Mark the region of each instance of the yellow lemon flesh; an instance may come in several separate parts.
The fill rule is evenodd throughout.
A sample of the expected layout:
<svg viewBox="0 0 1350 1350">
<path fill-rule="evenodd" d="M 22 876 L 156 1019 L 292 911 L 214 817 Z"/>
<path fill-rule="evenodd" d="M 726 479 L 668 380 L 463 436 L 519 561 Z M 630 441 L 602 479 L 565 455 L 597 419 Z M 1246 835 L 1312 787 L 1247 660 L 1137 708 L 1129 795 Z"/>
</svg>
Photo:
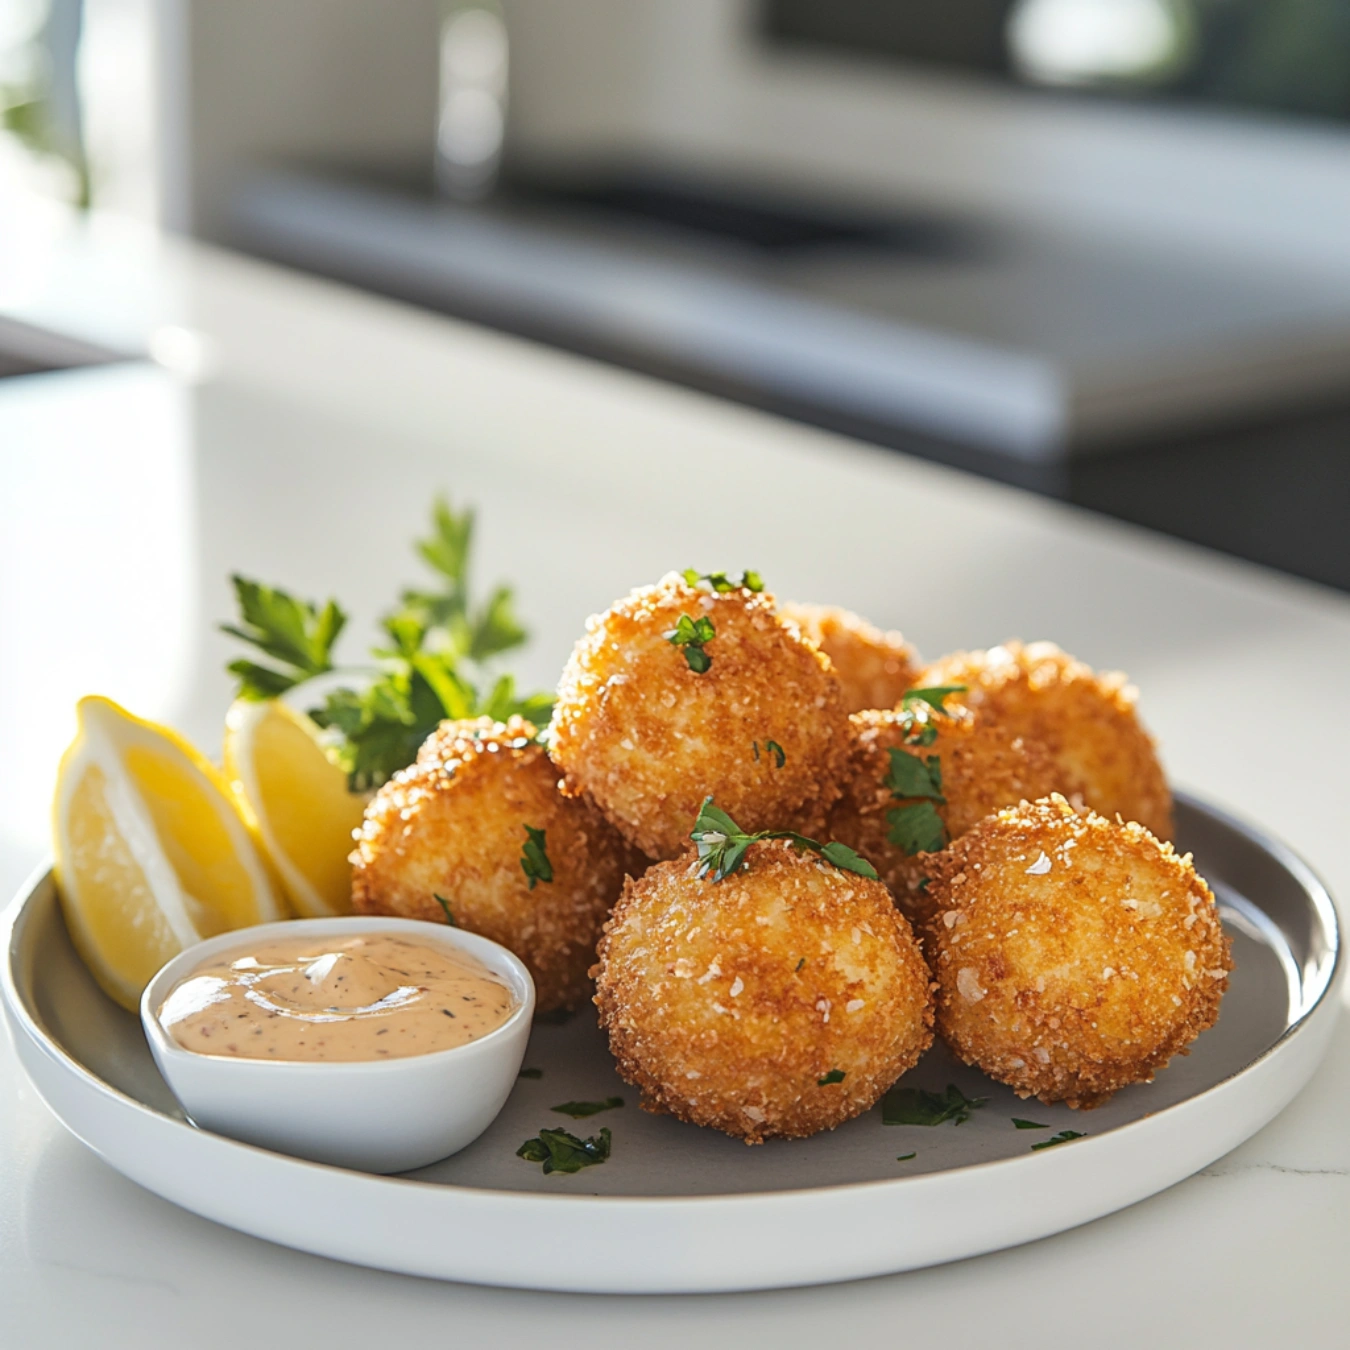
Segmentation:
<svg viewBox="0 0 1350 1350">
<path fill-rule="evenodd" d="M 226 715 L 225 772 L 256 823 L 256 829 L 294 911 L 305 918 L 350 913 L 352 833 L 361 823 L 366 797 L 348 792 L 346 774 L 328 759 L 319 740 L 319 729 L 310 719 L 279 702 L 238 700 Z"/>
<path fill-rule="evenodd" d="M 276 888 L 220 773 L 172 730 L 136 718 L 108 699 L 90 696 L 78 703 L 78 734 L 61 761 L 54 804 L 54 836 L 58 890 L 72 940 L 102 988 L 121 1005 L 134 1011 L 144 986 L 165 961 L 187 946 L 217 933 L 285 917 Z"/>
</svg>

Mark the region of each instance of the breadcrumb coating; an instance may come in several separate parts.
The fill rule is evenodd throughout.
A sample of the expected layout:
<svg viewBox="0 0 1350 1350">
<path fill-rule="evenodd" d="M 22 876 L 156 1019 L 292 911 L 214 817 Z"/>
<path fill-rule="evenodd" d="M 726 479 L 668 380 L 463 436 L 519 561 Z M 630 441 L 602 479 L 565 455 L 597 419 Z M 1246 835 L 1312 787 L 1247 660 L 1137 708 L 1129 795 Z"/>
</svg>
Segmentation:
<svg viewBox="0 0 1350 1350">
<path fill-rule="evenodd" d="M 699 880 L 694 854 L 660 864 L 626 885 L 598 948 L 596 1003 L 621 1075 L 641 1090 L 643 1107 L 756 1143 L 771 1137 L 801 1137 L 834 1127 L 870 1108 L 931 1044 L 933 1013 L 931 978 L 909 925 L 880 883 L 837 869 L 781 840 L 753 845 L 742 868 L 721 881 Z"/>
<path fill-rule="evenodd" d="M 506 725 L 487 718 L 443 722 L 422 746 L 416 762 L 386 783 L 368 805 L 352 856 L 354 912 L 446 922 L 437 894 L 448 901 L 457 926 L 499 942 L 520 957 L 535 978 L 538 1013 L 577 1007 L 592 993 L 588 972 L 604 919 L 620 891 L 633 854 L 591 804 L 562 796 L 557 787 L 559 777 L 529 722 L 514 716 Z M 527 825 L 545 832 L 545 849 L 554 877 L 530 888 L 521 864 Z"/>
<path fill-rule="evenodd" d="M 957 652 L 939 659 L 920 674 L 919 685 L 966 684 L 969 692 L 958 697 L 1017 736 L 1043 743 L 1062 771 L 1057 789 L 1105 816 L 1139 822 L 1160 838 L 1171 839 L 1173 830 L 1171 794 L 1152 739 L 1139 722 L 1135 707 L 1138 692 L 1121 672 L 1098 673 L 1047 641 L 1025 645 L 1013 640 L 987 651 Z"/>
<path fill-rule="evenodd" d="M 746 831 L 788 827 L 810 834 L 823 827 L 825 812 L 838 795 L 837 783 L 847 751 L 848 727 L 839 680 L 817 647 L 776 614 L 772 597 L 738 588 L 719 595 L 690 585 L 673 572 L 656 585 L 641 588 L 590 620 L 563 673 L 550 732 L 553 758 L 565 772 L 564 792 L 588 796 L 631 843 L 651 858 L 671 858 L 683 852 L 702 800 L 710 794 Z M 685 650 L 667 640 L 683 616 L 712 622 L 715 633 L 704 648 L 712 663 L 701 673 L 689 667 Z"/>
<path fill-rule="evenodd" d="M 863 618 L 847 609 L 792 602 L 778 604 L 778 613 L 794 622 L 828 656 L 842 684 L 845 709 L 849 712 L 896 706 L 905 692 L 914 685 L 919 666 L 919 655 L 899 631 L 882 631 Z"/>
<path fill-rule="evenodd" d="M 853 739 L 842 797 L 832 811 L 827 832 L 831 838 L 843 841 L 871 862 L 909 918 L 917 923 L 929 915 L 933 904 L 923 881 L 931 869 L 933 853 L 908 854 L 890 839 L 890 813 L 915 804 L 919 799 L 896 799 L 888 785 L 892 748 L 925 761 L 937 755 L 944 803 L 933 803 L 950 840 L 958 839 L 992 811 L 1052 793 L 1060 778 L 1056 767 L 1042 744 L 1015 736 L 986 717 L 954 704 L 947 715 L 923 706 L 913 709 L 914 717 L 936 729 L 936 738 L 927 746 L 912 743 L 907 736 L 908 721 L 902 712 L 872 709 L 851 716 Z"/>
<path fill-rule="evenodd" d="M 1216 1021 L 1233 962 L 1212 892 L 1185 857 L 1135 823 L 1123 824 L 1075 809 L 1060 795 L 1002 810 L 985 819 L 932 861 L 928 950 L 938 984 L 937 1030 L 956 1055 L 1026 1097 L 1090 1108 L 1128 1084 L 1147 1081 Z"/>
</svg>

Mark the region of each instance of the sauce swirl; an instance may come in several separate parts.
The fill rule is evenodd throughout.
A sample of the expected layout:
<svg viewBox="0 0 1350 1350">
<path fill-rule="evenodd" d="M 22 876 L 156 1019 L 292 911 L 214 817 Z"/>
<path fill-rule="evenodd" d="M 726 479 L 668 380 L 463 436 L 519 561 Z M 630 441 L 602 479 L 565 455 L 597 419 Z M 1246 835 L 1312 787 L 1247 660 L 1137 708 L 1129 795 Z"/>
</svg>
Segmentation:
<svg viewBox="0 0 1350 1350">
<path fill-rule="evenodd" d="M 270 1060 L 347 1062 L 399 1058 L 440 1051 L 477 1040 L 504 1023 L 518 1005 L 511 990 L 471 956 L 390 933 L 370 932 L 348 938 L 281 938 L 211 958 L 174 986 L 157 1011 L 158 1020 L 181 1048 L 208 1055 Z"/>
</svg>

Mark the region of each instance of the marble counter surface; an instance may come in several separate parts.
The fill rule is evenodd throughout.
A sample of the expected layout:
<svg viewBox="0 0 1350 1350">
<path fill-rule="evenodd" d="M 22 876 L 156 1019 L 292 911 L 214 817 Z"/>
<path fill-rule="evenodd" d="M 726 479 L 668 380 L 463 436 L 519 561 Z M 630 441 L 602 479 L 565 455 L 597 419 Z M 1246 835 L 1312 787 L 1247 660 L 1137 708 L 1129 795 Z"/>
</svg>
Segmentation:
<svg viewBox="0 0 1350 1350">
<path fill-rule="evenodd" d="M 1053 638 L 1091 663 L 1129 670 L 1174 779 L 1287 839 L 1341 895 L 1350 896 L 1344 764 L 1350 763 L 1350 599 L 1028 496 L 503 337 L 231 257 L 164 243 L 103 221 L 89 228 L 34 215 L 17 248 L 0 251 L 0 312 L 156 358 L 0 382 L 0 743 L 9 762 L 0 789 L 0 882 L 9 894 L 45 853 L 47 797 L 76 696 L 97 689 L 217 750 L 228 696 L 228 573 L 237 569 L 313 595 L 338 594 L 354 616 L 348 650 L 356 654 L 394 591 L 419 575 L 409 547 L 437 490 L 479 507 L 478 579 L 514 581 L 534 640 L 517 667 L 527 685 L 551 683 L 587 614 L 670 567 L 757 567 L 779 594 L 850 605 L 934 653 L 1014 636 Z M 497 1344 L 816 1345 L 826 1338 L 981 1339 L 1028 1348 L 1065 1335 L 1090 1346 L 1340 1344 L 1350 1337 L 1350 1027 L 1342 1026 L 1324 1068 L 1293 1106 L 1248 1144 L 1174 1189 L 1120 1214 L 1037 1244 L 945 1267 L 848 1285 L 766 1294 L 651 1299 L 545 1295 L 443 1285 L 346 1267 L 264 1244 L 178 1211 L 115 1174 L 54 1122 L 0 1041 L 0 1340 L 9 1347 L 237 1345 L 243 1336 L 344 1348 L 385 1340 Z"/>
</svg>

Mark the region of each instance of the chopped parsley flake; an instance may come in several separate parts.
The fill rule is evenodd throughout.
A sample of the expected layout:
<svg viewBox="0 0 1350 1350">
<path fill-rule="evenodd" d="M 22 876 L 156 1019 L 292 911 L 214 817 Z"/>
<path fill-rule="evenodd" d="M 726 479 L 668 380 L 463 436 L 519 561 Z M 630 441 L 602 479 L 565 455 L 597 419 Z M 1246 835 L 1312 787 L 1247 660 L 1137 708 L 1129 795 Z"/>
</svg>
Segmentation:
<svg viewBox="0 0 1350 1350">
<path fill-rule="evenodd" d="M 900 807 L 892 808 L 885 813 L 888 827 L 887 839 L 889 843 L 900 848 L 909 856 L 922 852 L 937 852 L 946 846 L 947 840 L 946 828 L 933 803 L 927 800 Z"/>
<path fill-rule="evenodd" d="M 781 769 L 784 767 L 786 760 L 786 753 L 780 744 L 774 740 L 769 740 L 766 744 L 766 749 L 774 756 L 776 763 L 776 768 Z"/>
<path fill-rule="evenodd" d="M 1050 1126 L 1041 1124 L 1027 1120 L 1016 1118 L 1012 1118 L 1012 1122 L 1017 1130 L 1037 1129 L 1037 1130 L 1050 1128 Z"/>
<path fill-rule="evenodd" d="M 537 1080 L 542 1078 L 543 1074 L 542 1069 L 535 1067 L 527 1067 L 521 1069 L 518 1074 L 518 1078 Z"/>
<path fill-rule="evenodd" d="M 764 584 L 758 571 L 746 570 L 738 583 L 731 581 L 725 572 L 699 573 L 696 569 L 688 568 L 682 574 L 686 584 L 692 587 L 698 587 L 701 582 L 707 582 L 715 593 L 726 593 L 738 588 L 743 588 L 753 593 L 763 592 Z"/>
<path fill-rule="evenodd" d="M 835 841 L 823 844 L 791 831 L 763 831 L 751 834 L 744 833 L 728 814 L 715 806 L 711 795 L 704 800 L 690 837 L 696 844 L 700 877 L 720 881 L 741 867 L 751 844 L 768 839 L 787 839 L 798 849 L 813 852 L 841 870 L 876 879 L 878 875 L 872 865 L 845 844 Z"/>
<path fill-rule="evenodd" d="M 837 1084 L 843 1082 L 846 1076 L 846 1072 L 836 1068 L 831 1070 L 822 1077 L 817 1080 L 818 1086 L 825 1086 Z"/>
<path fill-rule="evenodd" d="M 715 637 L 715 628 L 710 618 L 703 616 L 695 619 L 683 614 L 679 618 L 676 627 L 665 635 L 667 641 L 682 651 L 689 669 L 698 674 L 704 673 L 711 667 L 712 659 L 704 649 L 704 645 Z"/>
<path fill-rule="evenodd" d="M 804 967 L 806 963 L 806 957 L 801 957 L 795 968 L 795 972 L 800 972 Z"/>
<path fill-rule="evenodd" d="M 554 880 L 553 868 L 546 852 L 546 830 L 523 825 L 528 838 L 522 847 L 520 863 L 528 882 L 528 889 L 533 890 L 539 881 L 550 883 Z"/>
<path fill-rule="evenodd" d="M 601 1101 L 571 1101 L 550 1108 L 553 1112 L 566 1115 L 575 1119 L 585 1118 L 605 1111 L 623 1107 L 624 1099 L 620 1096 L 611 1096 Z"/>
<path fill-rule="evenodd" d="M 958 1126 L 968 1120 L 972 1111 L 986 1105 L 987 1098 L 968 1098 L 954 1085 L 949 1084 L 944 1095 L 919 1089 L 892 1088 L 883 1099 L 883 1124 L 888 1125 L 913 1125 L 934 1127 L 950 1120 Z"/>
<path fill-rule="evenodd" d="M 917 1155 L 916 1152 L 911 1152 L 905 1155 L 898 1155 L 896 1159 L 898 1161 L 906 1161 L 914 1159 Z"/>
<path fill-rule="evenodd" d="M 1036 1151 L 1084 1137 L 1082 1133 L 1072 1130 L 1063 1130 L 1049 1139 L 1032 1144 L 1031 1150 Z"/>
<path fill-rule="evenodd" d="M 453 928 L 457 928 L 458 924 L 451 909 L 450 902 L 439 894 L 433 893 L 433 897 L 440 906 L 446 917 L 447 924 Z"/>
<path fill-rule="evenodd" d="M 897 747 L 889 747 L 890 766 L 883 783 L 897 799 L 924 798 L 946 803 L 942 791 L 942 776 L 939 756 L 934 754 L 921 758 Z"/>
<path fill-rule="evenodd" d="M 609 1158 L 611 1151 L 611 1131 L 603 1127 L 598 1135 L 583 1140 L 560 1128 L 546 1128 L 539 1131 L 538 1136 L 526 1140 L 517 1151 L 517 1155 L 529 1162 L 541 1163 L 544 1174 L 556 1172 L 575 1173 L 586 1167 L 602 1163 Z"/>
</svg>

